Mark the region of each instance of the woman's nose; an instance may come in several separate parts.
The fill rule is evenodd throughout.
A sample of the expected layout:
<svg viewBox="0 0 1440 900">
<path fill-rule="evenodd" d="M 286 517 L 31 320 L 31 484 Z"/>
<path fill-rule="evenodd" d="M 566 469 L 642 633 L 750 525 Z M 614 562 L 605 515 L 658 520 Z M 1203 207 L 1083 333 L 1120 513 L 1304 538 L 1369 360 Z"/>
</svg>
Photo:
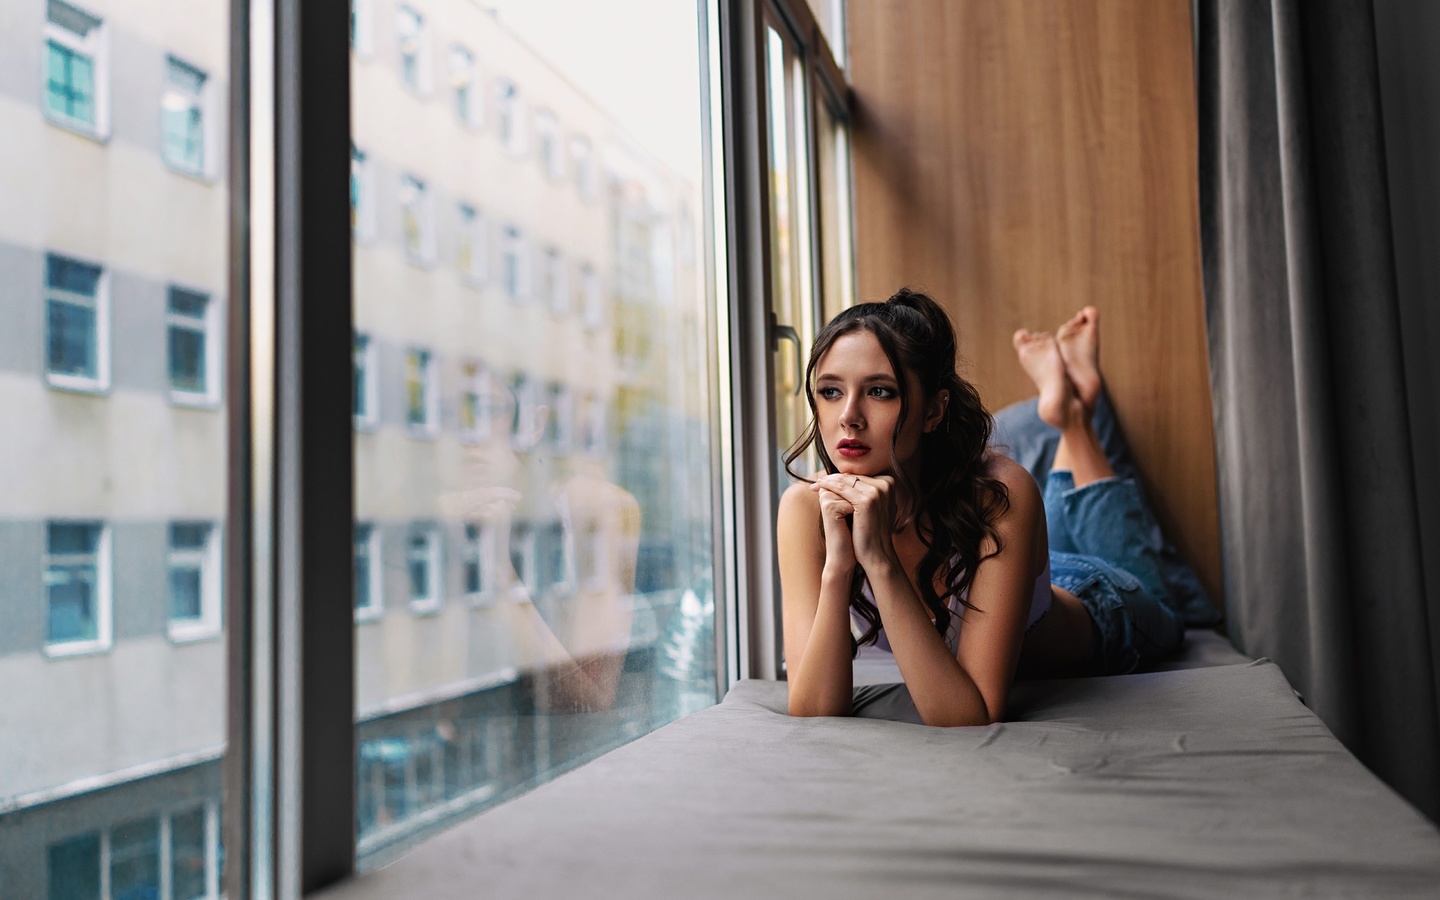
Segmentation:
<svg viewBox="0 0 1440 900">
<path fill-rule="evenodd" d="M 860 427 L 863 423 L 863 416 L 858 403 L 857 399 L 848 399 L 843 406 L 841 411 L 840 422 L 843 427 Z"/>
</svg>

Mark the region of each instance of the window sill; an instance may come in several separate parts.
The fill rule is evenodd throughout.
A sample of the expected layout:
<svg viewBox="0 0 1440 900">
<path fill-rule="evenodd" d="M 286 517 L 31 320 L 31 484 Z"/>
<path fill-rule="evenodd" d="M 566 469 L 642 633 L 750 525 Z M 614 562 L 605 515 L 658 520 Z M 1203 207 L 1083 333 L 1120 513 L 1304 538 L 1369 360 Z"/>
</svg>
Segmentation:
<svg viewBox="0 0 1440 900">
<path fill-rule="evenodd" d="M 170 394 L 171 403 L 175 406 L 198 410 L 217 411 L 221 408 L 221 402 L 218 397 L 202 394 L 187 393 L 172 390 Z"/>
<path fill-rule="evenodd" d="M 46 372 L 46 381 L 51 388 L 70 392 L 94 395 L 106 395 L 109 391 L 108 381 Z"/>
<path fill-rule="evenodd" d="M 434 441 L 438 439 L 439 433 L 438 427 L 432 426 L 407 425 L 407 435 L 412 439 L 428 441 Z"/>
<path fill-rule="evenodd" d="M 109 131 L 100 129 L 90 124 L 79 120 L 69 119 L 52 112 L 48 108 L 43 111 L 46 121 L 53 125 L 71 133 L 91 140 L 102 145 L 108 145 L 111 136 Z M 42 98 L 42 106 L 44 102 Z"/>
<path fill-rule="evenodd" d="M 383 615 L 383 608 L 378 606 L 370 606 L 355 609 L 354 620 L 356 624 L 376 623 L 380 621 Z"/>
<path fill-rule="evenodd" d="M 441 600 L 437 599 L 426 599 L 428 600 L 417 601 L 413 600 L 409 602 L 408 606 L 412 614 L 418 616 L 435 616 L 440 613 L 442 606 Z"/>
<path fill-rule="evenodd" d="M 218 182 L 218 178 L 206 168 L 194 169 L 175 164 L 162 156 L 162 160 L 167 170 L 176 175 L 206 186 L 215 186 Z"/>
<path fill-rule="evenodd" d="M 189 644 L 218 639 L 224 634 L 219 626 L 208 623 L 185 623 L 169 622 L 167 626 L 167 638 L 173 644 Z"/>
<path fill-rule="evenodd" d="M 493 590 L 475 593 L 469 593 L 464 596 L 467 602 L 472 608 L 479 609 L 494 607 L 498 600 L 498 592 Z"/>
<path fill-rule="evenodd" d="M 367 417 L 355 417 L 353 420 L 354 430 L 358 433 L 371 434 L 377 431 L 378 423 L 375 419 Z"/>
<path fill-rule="evenodd" d="M 53 643 L 46 643 L 42 648 L 45 655 L 52 659 L 80 657 L 107 654 L 111 648 L 111 642 L 107 640 L 88 640 L 80 641 Z"/>
</svg>

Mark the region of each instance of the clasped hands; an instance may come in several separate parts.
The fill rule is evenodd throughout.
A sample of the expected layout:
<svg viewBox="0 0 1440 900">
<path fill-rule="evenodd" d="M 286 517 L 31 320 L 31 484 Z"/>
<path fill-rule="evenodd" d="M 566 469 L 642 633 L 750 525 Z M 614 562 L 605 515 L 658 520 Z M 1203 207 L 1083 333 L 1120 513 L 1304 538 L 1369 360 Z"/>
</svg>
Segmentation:
<svg viewBox="0 0 1440 900">
<path fill-rule="evenodd" d="M 816 475 L 810 489 L 818 494 L 826 550 L 825 569 L 848 576 L 857 563 L 871 573 L 878 572 L 879 568 L 897 562 L 893 542 L 893 477 L 887 475 L 869 476 L 837 473 Z"/>
</svg>

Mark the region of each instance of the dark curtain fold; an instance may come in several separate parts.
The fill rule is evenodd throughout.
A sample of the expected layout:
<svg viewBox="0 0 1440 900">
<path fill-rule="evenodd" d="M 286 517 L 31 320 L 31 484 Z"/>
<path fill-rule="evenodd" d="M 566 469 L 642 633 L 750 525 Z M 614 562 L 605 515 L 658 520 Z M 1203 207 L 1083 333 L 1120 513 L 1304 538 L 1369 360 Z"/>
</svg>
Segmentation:
<svg viewBox="0 0 1440 900">
<path fill-rule="evenodd" d="M 1411 439 L 1381 114 L 1373 9 L 1369 0 L 1196 0 L 1201 232 L 1230 636 L 1243 651 L 1275 660 L 1310 705 L 1358 757 L 1430 817 L 1440 821 L 1440 711 Z"/>
</svg>

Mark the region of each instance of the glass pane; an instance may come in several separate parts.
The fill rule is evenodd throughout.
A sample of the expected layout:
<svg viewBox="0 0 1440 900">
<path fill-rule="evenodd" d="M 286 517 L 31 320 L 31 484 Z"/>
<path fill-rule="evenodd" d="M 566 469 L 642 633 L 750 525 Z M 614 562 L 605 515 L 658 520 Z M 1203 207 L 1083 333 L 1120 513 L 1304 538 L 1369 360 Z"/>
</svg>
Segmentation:
<svg viewBox="0 0 1440 900">
<path fill-rule="evenodd" d="M 819 187 L 819 228 L 821 259 L 821 289 L 822 321 L 828 321 L 843 309 L 853 304 L 853 270 L 848 129 L 844 122 L 833 113 L 829 102 L 824 100 L 816 104 L 817 132 L 816 158 Z"/>
<path fill-rule="evenodd" d="M 221 626 L 218 572 L 208 568 L 226 511 L 226 408 L 174 402 L 174 387 L 196 391 L 216 385 L 215 356 L 203 353 L 204 337 L 222 339 L 223 316 L 207 316 L 205 297 L 224 297 L 229 283 L 227 174 L 217 165 L 212 181 L 185 176 L 166 164 L 165 100 L 173 95 L 191 104 L 181 111 L 188 143 L 196 147 L 207 123 L 195 118 L 199 71 L 211 73 L 201 92 L 219 110 L 229 104 L 230 9 L 224 4 L 202 3 L 167 9 L 152 3 L 26 0 L 0 4 L 0 58 L 23 87 L 6 91 L 0 131 L 1 332 L 0 434 L 5 436 L 6 469 L 0 492 L 0 662 L 7 689 L 0 696 L 0 896 L 7 898 L 219 898 L 221 766 L 226 742 L 225 641 L 198 626 Z M 171 54 L 182 54 L 191 71 L 176 69 Z"/>
<path fill-rule="evenodd" d="M 356 515 L 378 531 L 379 561 L 371 570 L 385 596 L 412 598 L 356 625 L 359 855 L 362 869 L 382 864 L 430 833 L 717 699 L 713 585 L 714 477 L 712 305 L 706 301 L 697 19 L 694 4 L 625 0 L 600 5 L 583 0 L 432 1 L 412 5 L 423 18 L 424 44 L 445 53 L 436 68 L 475 87 L 464 99 L 486 105 L 484 128 L 466 126 L 457 82 L 428 98 L 397 88 L 409 78 L 401 54 L 355 55 L 354 137 L 364 147 L 376 198 L 372 237 L 355 245 L 354 328 L 372 340 L 373 390 L 383 401 L 374 425 L 356 433 Z M 421 258 L 408 253 L 413 209 L 428 233 Z M 634 45 L 637 20 L 653 53 L 616 53 Z M 428 352 L 426 371 L 411 349 Z"/>
</svg>

